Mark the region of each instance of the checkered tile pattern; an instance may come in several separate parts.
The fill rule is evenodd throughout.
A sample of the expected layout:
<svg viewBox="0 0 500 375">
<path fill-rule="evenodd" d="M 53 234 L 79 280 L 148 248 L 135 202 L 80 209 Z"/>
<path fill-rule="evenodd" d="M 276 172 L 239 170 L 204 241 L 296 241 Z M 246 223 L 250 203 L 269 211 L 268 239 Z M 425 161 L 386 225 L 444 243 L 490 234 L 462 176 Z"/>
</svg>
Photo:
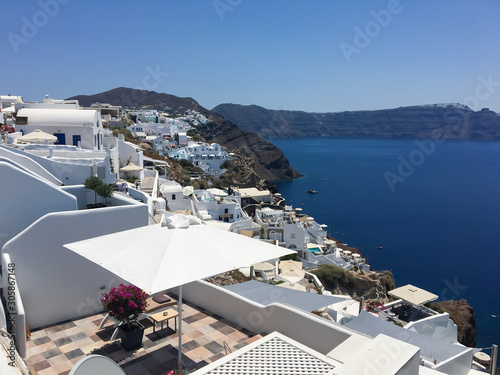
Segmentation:
<svg viewBox="0 0 500 375">
<path fill-rule="evenodd" d="M 27 344 L 28 350 L 27 364 L 33 366 L 39 375 L 66 375 L 79 360 L 88 354 L 100 354 L 106 356 L 119 364 L 126 374 L 156 375 L 166 374 L 176 366 L 177 359 L 178 333 L 173 330 L 174 321 L 170 320 L 170 329 L 164 325 L 163 331 L 158 324 L 155 333 L 151 323 L 147 320 L 140 321 L 146 328 L 141 349 L 126 351 L 121 344 L 119 339 L 112 341 L 110 339 L 113 332 L 113 323 L 109 320 L 103 329 L 97 329 L 105 314 L 97 314 L 79 320 L 63 322 L 58 324 L 34 330 Z M 185 302 L 183 308 L 182 348 L 183 360 L 189 369 L 193 371 L 226 355 L 224 341 L 232 352 L 262 337 L 254 334 L 208 311 Z"/>
</svg>

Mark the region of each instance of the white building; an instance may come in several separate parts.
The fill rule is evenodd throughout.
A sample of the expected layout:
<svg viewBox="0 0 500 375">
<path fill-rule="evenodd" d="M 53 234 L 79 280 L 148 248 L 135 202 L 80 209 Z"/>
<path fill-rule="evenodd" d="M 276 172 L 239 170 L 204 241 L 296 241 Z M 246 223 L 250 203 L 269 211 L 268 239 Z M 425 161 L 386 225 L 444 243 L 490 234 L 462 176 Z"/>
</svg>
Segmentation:
<svg viewBox="0 0 500 375">
<path fill-rule="evenodd" d="M 15 120 L 15 127 L 17 131 L 27 134 L 37 129 L 56 136 L 59 141 L 55 144 L 64 145 L 72 145 L 86 149 L 93 150 L 103 150 L 103 132 L 102 121 L 98 110 L 64 109 L 28 108 L 22 108 L 17 113 Z"/>
<path fill-rule="evenodd" d="M 138 123 L 128 127 L 129 132 L 130 131 L 134 137 L 139 138 L 145 138 L 146 136 L 146 132 L 145 134 L 144 128 L 142 123 Z"/>
<path fill-rule="evenodd" d="M 306 236 L 302 223 L 296 218 L 295 212 L 289 207 L 286 209 L 275 209 L 268 207 L 256 208 L 254 221 L 264 228 L 264 238 L 278 241 L 280 245 L 299 251 L 299 257 L 305 248 Z"/>
<path fill-rule="evenodd" d="M 160 193 L 167 201 L 168 206 L 171 211 L 182 210 L 186 210 L 190 212 L 192 207 L 190 202 L 192 202 L 190 197 L 185 197 L 183 193 L 183 187 L 178 183 L 174 181 L 168 180 L 160 180 Z"/>
<path fill-rule="evenodd" d="M 214 143 L 210 144 L 204 143 L 198 143 L 192 142 L 187 147 L 183 147 L 173 150 L 167 150 L 166 153 L 170 158 L 179 159 L 184 159 L 190 161 L 195 166 L 199 167 L 206 173 L 212 175 L 218 175 L 223 173 L 226 171 L 219 167 L 226 161 L 230 159 L 230 157 L 226 151 L 218 144 Z"/>
</svg>

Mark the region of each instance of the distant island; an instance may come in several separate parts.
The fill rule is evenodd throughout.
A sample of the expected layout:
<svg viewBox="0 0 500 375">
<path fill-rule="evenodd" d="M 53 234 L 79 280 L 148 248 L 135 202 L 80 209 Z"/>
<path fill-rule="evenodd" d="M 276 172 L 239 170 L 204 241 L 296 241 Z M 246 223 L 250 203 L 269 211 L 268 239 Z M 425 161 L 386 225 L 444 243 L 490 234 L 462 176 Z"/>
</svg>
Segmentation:
<svg viewBox="0 0 500 375">
<path fill-rule="evenodd" d="M 500 140 L 500 114 L 485 108 L 479 111 L 474 111 L 463 104 L 436 104 L 402 107 L 391 109 L 337 112 L 331 113 L 317 113 L 288 110 L 271 110 L 255 105 L 222 104 L 215 107 L 212 111 L 216 112 L 237 125 L 240 129 L 257 134 L 265 138 L 339 137 L 354 138 L 430 138 L 480 140 Z"/>
</svg>

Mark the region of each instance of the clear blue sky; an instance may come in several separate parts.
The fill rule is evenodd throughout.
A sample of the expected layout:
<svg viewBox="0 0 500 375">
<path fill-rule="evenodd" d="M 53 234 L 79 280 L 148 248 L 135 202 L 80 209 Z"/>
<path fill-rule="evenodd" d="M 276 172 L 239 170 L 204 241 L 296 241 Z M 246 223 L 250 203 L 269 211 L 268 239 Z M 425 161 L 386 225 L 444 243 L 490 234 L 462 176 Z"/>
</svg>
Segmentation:
<svg viewBox="0 0 500 375">
<path fill-rule="evenodd" d="M 25 100 L 41 100 L 46 93 L 59 99 L 81 94 L 93 94 L 121 86 L 151 89 L 180 96 L 190 96 L 209 109 L 221 103 L 255 104 L 274 109 L 293 109 L 320 112 L 388 108 L 418 104 L 459 102 L 500 111 L 500 0 L 465 1 L 461 0 L 342 1 L 338 0 L 177 0 L 143 1 L 52 0 L 30 1 L 10 1 L 0 12 L 1 57 L 0 94 L 22 95 Z M 366 36 L 354 38 L 360 29 Z"/>
</svg>

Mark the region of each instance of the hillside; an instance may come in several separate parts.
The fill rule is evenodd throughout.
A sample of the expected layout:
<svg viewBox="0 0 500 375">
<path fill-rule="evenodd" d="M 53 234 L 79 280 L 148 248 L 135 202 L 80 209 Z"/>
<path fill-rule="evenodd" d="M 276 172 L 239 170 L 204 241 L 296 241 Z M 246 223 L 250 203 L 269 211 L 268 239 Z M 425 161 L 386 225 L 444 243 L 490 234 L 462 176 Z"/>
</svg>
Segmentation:
<svg viewBox="0 0 500 375">
<path fill-rule="evenodd" d="M 78 95 L 67 99 L 78 100 L 81 105 L 88 106 L 95 102 L 117 105 L 127 108 L 149 108 L 161 110 L 168 110 L 179 108 L 196 111 L 206 116 L 211 122 L 197 127 L 197 133 L 210 143 L 214 142 L 226 147 L 230 152 L 234 150 L 250 158 L 255 161 L 254 169 L 257 176 L 263 179 L 272 181 L 293 179 L 302 176 L 292 168 L 280 149 L 256 134 L 240 129 L 233 123 L 225 119 L 217 113 L 208 110 L 201 106 L 193 98 L 181 98 L 173 95 L 151 91 L 120 87 L 105 92 L 92 95 Z"/>
<path fill-rule="evenodd" d="M 440 104 L 367 111 L 356 111 L 329 113 L 313 113 L 298 111 L 272 110 L 254 105 L 247 106 L 232 104 L 222 104 L 212 109 L 234 123 L 241 129 L 255 133 L 266 138 L 327 137 L 399 138 L 432 138 L 486 140 L 500 140 L 500 114 L 485 109 L 476 112 L 465 106 L 458 104 Z"/>
</svg>

